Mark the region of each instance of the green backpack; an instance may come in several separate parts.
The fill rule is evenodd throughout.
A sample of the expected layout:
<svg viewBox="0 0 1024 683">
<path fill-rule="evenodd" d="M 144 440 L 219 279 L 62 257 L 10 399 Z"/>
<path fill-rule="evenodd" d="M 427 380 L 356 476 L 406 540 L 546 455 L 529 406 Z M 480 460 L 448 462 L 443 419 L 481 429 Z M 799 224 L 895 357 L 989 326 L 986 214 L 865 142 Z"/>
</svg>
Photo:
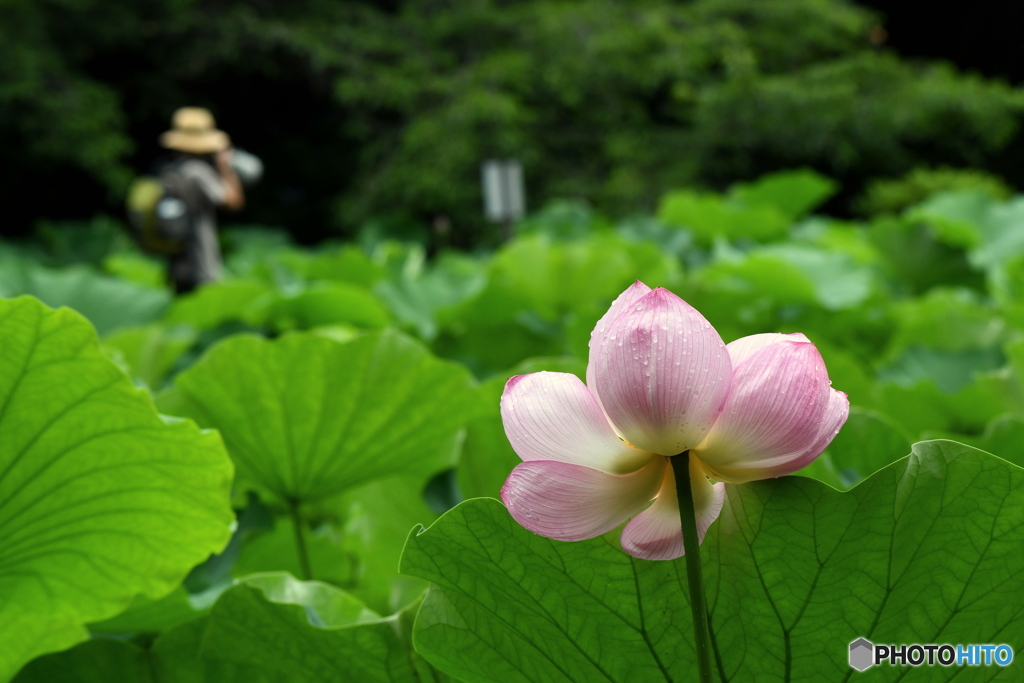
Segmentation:
<svg viewBox="0 0 1024 683">
<path fill-rule="evenodd" d="M 173 255 L 181 253 L 191 232 L 191 219 L 187 197 L 187 181 L 174 167 L 166 168 L 159 176 L 142 176 L 135 179 L 129 187 L 126 200 L 126 207 L 132 234 L 135 240 L 145 252 L 163 255 Z"/>
</svg>

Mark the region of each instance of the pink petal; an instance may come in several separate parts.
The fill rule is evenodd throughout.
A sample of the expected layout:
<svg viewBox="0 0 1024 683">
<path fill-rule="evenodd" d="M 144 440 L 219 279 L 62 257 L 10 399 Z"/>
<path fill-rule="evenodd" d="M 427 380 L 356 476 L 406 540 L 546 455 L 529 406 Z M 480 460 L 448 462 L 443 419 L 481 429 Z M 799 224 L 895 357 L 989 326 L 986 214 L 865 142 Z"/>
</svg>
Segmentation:
<svg viewBox="0 0 1024 683">
<path fill-rule="evenodd" d="M 543 460 L 567 462 L 615 473 L 623 473 L 637 470 L 650 459 L 651 454 L 634 448 L 622 442 L 609 423 L 594 395 L 576 376 L 568 373 L 540 372 L 511 378 L 506 385 L 501 401 L 501 412 L 506 434 L 514 450 L 525 461 Z"/>
<path fill-rule="evenodd" d="M 605 314 L 596 324 L 591 334 L 590 347 L 594 347 L 596 342 L 603 341 L 608 327 L 616 318 L 651 291 L 651 288 L 638 280 L 634 283 L 615 299 Z M 592 384 L 589 367 L 588 368 L 587 383 Z"/>
<path fill-rule="evenodd" d="M 684 542 L 681 530 L 679 503 L 672 468 L 668 467 L 656 500 L 649 508 L 630 521 L 623 531 L 621 542 L 624 550 L 635 557 L 651 560 L 673 560 L 685 554 Z M 713 485 L 709 482 L 698 459 L 691 457 L 689 461 L 691 488 L 694 498 L 698 535 L 698 543 L 702 543 L 709 526 L 719 515 L 723 506 L 725 485 L 721 483 Z"/>
<path fill-rule="evenodd" d="M 774 466 L 778 474 L 771 475 L 776 477 L 795 472 L 807 466 L 825 450 L 837 434 L 849 416 L 849 401 L 846 393 L 830 389 L 827 408 L 819 426 L 817 435 L 814 441 L 801 452 Z"/>
<path fill-rule="evenodd" d="M 520 525 L 540 535 L 557 540 L 575 541 L 593 538 L 611 530 L 645 507 L 656 493 L 667 466 L 665 458 L 653 457 L 646 466 L 630 474 L 617 475 L 578 465 L 555 461 L 531 461 L 520 464 L 512 471 L 501 491 L 501 497 L 512 516 Z"/>
<path fill-rule="evenodd" d="M 767 346 L 786 340 L 807 342 L 811 341 L 801 333 L 786 334 L 774 333 L 763 333 L 740 338 L 731 342 L 727 345 L 733 368 L 736 368 L 743 362 L 756 352 Z"/>
<path fill-rule="evenodd" d="M 644 450 L 664 455 L 676 455 L 701 443 L 722 408 L 728 394 L 732 367 L 727 349 L 718 334 L 699 313 L 676 295 L 662 288 L 655 289 L 634 300 L 638 290 L 635 285 L 623 295 L 629 295 L 629 304 L 616 304 L 599 324 L 592 338 L 588 371 L 588 383 L 614 427 L 629 443 Z"/>
<path fill-rule="evenodd" d="M 735 368 L 729 397 L 724 410 L 704 442 L 692 452 L 704 462 L 713 478 L 733 483 L 778 476 L 795 470 L 794 466 L 821 442 L 822 429 L 837 428 L 839 405 L 833 407 L 826 368 L 816 348 L 809 342 L 783 339 L 757 350 Z M 826 412 L 835 412 L 826 426 Z"/>
</svg>

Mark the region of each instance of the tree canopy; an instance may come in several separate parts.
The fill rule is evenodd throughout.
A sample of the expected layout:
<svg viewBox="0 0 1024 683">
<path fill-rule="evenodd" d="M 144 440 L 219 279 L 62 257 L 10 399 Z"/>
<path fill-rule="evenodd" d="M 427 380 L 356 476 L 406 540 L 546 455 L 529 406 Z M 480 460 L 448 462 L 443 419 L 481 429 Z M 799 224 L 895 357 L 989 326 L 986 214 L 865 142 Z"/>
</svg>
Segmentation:
<svg viewBox="0 0 1024 683">
<path fill-rule="evenodd" d="M 0 135 L 8 161 L 0 194 L 11 213 L 5 232 L 26 231 L 39 216 L 68 217 L 118 209 L 126 182 L 159 152 L 155 140 L 176 107 L 187 104 L 209 106 L 238 144 L 265 157 L 268 175 L 249 203 L 254 220 L 285 225 L 302 239 L 349 232 L 372 217 L 424 220 L 444 214 L 463 232 L 475 230 L 482 223 L 478 165 L 486 158 L 516 157 L 525 165 L 531 207 L 557 197 L 581 197 L 616 213 L 651 207 L 665 190 L 688 185 L 719 186 L 781 167 L 809 166 L 855 185 L 868 177 L 901 173 L 926 164 L 983 165 L 1015 138 L 1024 106 L 1023 93 L 1000 82 L 962 74 L 946 64 L 907 62 L 871 42 L 878 16 L 845 0 L 795 0 L 786 3 L 728 0 L 614 2 L 610 0 L 459 0 L 396 0 L 390 3 L 155 0 L 8 0 L 0 11 Z M 24 198 L 36 196 L 46 187 L 44 205 Z"/>
</svg>

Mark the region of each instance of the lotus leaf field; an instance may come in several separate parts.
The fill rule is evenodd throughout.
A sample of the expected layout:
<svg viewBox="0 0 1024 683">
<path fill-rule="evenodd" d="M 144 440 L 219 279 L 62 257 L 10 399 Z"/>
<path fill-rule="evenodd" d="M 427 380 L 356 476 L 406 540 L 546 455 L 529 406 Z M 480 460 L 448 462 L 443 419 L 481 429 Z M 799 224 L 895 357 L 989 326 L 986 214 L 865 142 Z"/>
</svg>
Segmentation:
<svg viewBox="0 0 1024 683">
<path fill-rule="evenodd" d="M 973 191 L 943 192 L 898 212 L 853 223 L 815 214 L 836 184 L 810 172 L 793 170 L 735 186 L 723 194 L 679 190 L 664 197 L 656 214 L 613 222 L 576 203 L 555 204 L 521 222 L 513 238 L 494 252 L 426 254 L 420 245 L 393 241 L 300 248 L 266 229 L 230 232 L 226 279 L 176 298 L 161 286 L 160 265 L 122 244 L 69 266 L 56 249 L 0 243 L 0 641 L 0 680 L 21 683 L 510 682 L 697 681 L 685 560 L 651 561 L 629 556 L 617 545 L 621 530 L 571 544 L 538 536 L 516 524 L 498 497 L 518 459 L 504 433 L 498 402 L 508 377 L 543 369 L 585 376 L 590 332 L 615 298 L 636 280 L 672 291 L 700 311 L 727 341 L 762 332 L 804 333 L 821 351 L 833 386 L 849 396 L 850 418 L 823 455 L 795 475 L 725 486 L 725 504 L 700 547 L 715 677 L 720 681 L 1021 681 L 1023 666 L 877 666 L 861 675 L 848 664 L 849 643 L 1002 643 L 1024 653 L 1024 195 L 1001 201 Z"/>
</svg>

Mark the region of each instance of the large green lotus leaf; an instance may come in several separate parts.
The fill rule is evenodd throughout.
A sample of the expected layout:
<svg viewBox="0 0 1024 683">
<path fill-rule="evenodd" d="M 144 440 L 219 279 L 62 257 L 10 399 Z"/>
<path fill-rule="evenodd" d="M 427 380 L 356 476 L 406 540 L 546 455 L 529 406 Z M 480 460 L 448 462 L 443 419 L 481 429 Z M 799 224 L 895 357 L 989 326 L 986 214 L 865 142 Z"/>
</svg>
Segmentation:
<svg viewBox="0 0 1024 683">
<path fill-rule="evenodd" d="M 922 346 L 914 346 L 909 348 L 893 363 L 881 369 L 878 374 L 880 380 L 888 381 L 907 387 L 913 386 L 919 382 L 932 382 L 943 394 L 953 394 L 970 385 L 977 374 L 991 371 L 1001 366 L 1003 362 L 1003 356 L 999 348 L 979 349 L 972 349 L 961 351 L 941 351 Z"/>
<path fill-rule="evenodd" d="M 944 392 L 933 381 L 920 381 L 909 386 L 880 382 L 875 386 L 874 401 L 870 405 L 903 427 L 905 431 L 913 435 L 946 430 L 964 433 L 981 432 L 991 420 L 1004 413 L 1012 413 L 1024 416 L 1024 391 L 1018 379 L 1006 367 L 992 372 L 975 373 L 972 381 L 952 394 Z"/>
<path fill-rule="evenodd" d="M 682 280 L 678 261 L 661 253 L 655 245 L 631 242 L 614 234 L 600 234 L 583 241 L 555 242 L 541 235 L 533 235 L 516 239 L 496 254 L 490 265 L 488 283 L 481 293 L 462 309 L 463 317 L 474 322 L 495 323 L 516 319 L 526 311 L 552 321 L 570 311 L 588 310 L 595 307 L 603 313 L 611 301 L 638 279 L 653 287 L 659 286 L 674 287 Z"/>
<path fill-rule="evenodd" d="M 231 568 L 231 575 L 241 577 L 250 574 L 281 571 L 300 576 L 304 573 L 299 557 L 293 522 L 285 516 L 275 518 L 273 528 L 255 533 L 244 539 L 238 559 Z M 303 527 L 304 542 L 312 575 L 318 579 L 350 589 L 354 581 L 353 559 L 339 544 L 336 531 L 325 527 L 310 529 Z"/>
<path fill-rule="evenodd" d="M 189 600 L 189 593 L 181 586 L 168 595 L 155 600 L 142 595 L 136 596 L 127 610 L 109 619 L 88 624 L 91 634 L 104 634 L 161 633 L 169 630 L 200 615 L 202 611 L 196 609 Z"/>
<path fill-rule="evenodd" d="M 382 619 L 346 593 L 327 584 L 298 581 L 283 573 L 249 577 L 222 595 L 210 616 L 189 621 L 163 634 L 148 647 L 121 640 L 95 638 L 69 650 L 37 658 L 21 671 L 13 683 L 307 683 L 345 681 L 403 681 L 444 680 L 409 649 L 406 613 Z"/>
<path fill-rule="evenodd" d="M 290 234 L 284 230 L 269 228 L 262 226 L 237 226 L 227 228 L 221 231 L 222 240 L 226 247 L 225 265 L 227 272 L 242 277 L 261 277 L 264 270 L 276 264 L 282 254 L 297 250 L 292 244 Z"/>
<path fill-rule="evenodd" d="M 694 236 L 688 230 L 666 224 L 652 216 L 635 215 L 624 219 L 617 223 L 615 227 L 616 234 L 630 241 L 655 245 L 662 253 L 673 256 L 684 263 L 698 261 L 703 255 L 703 251 L 694 247 Z"/>
<path fill-rule="evenodd" d="M 928 430 L 951 429 L 951 417 L 948 412 L 945 397 L 934 384 L 922 382 L 909 387 L 886 383 L 880 383 L 876 386 L 875 397 L 872 407 L 895 422 L 907 433 L 915 437 Z"/>
<path fill-rule="evenodd" d="M 730 188 L 730 195 L 733 200 L 745 206 L 769 206 L 778 210 L 789 220 L 796 220 L 819 205 L 835 193 L 839 186 L 836 182 L 809 169 L 798 169 L 779 172 L 764 176 L 751 183 L 738 183 Z"/>
<path fill-rule="evenodd" d="M 981 227 L 983 239 L 982 245 L 969 254 L 969 261 L 978 268 L 992 268 L 1003 265 L 1024 254 L 1024 232 L 1020 229 L 1024 221 L 1024 196 L 1019 195 L 1010 201 L 993 206 Z"/>
<path fill-rule="evenodd" d="M 792 230 L 792 238 L 798 242 L 810 244 L 827 250 L 846 254 L 860 265 L 880 265 L 884 263 L 883 256 L 878 247 L 872 242 L 869 234 L 861 223 L 844 221 L 828 217 L 814 216 L 803 220 Z"/>
<path fill-rule="evenodd" d="M 517 235 L 540 234 L 557 239 L 584 239 L 597 232 L 609 229 L 608 221 L 594 210 L 592 206 L 583 200 L 552 200 L 539 210 L 525 217 L 515 225 Z"/>
<path fill-rule="evenodd" d="M 495 409 L 495 414 L 480 417 L 468 425 L 462 453 L 457 468 L 456 473 L 459 489 L 465 497 L 498 497 L 501 489 L 510 472 L 522 462 L 511 447 L 504 430 L 502 419 Z M 503 386 L 505 381 L 502 377 L 496 382 L 488 381 L 489 384 Z"/>
<path fill-rule="evenodd" d="M 564 339 L 559 325 L 549 324 L 550 329 L 544 329 L 536 315 L 528 317 L 524 315 L 522 321 L 512 321 L 491 324 L 475 323 L 466 325 L 456 332 L 447 333 L 443 330 L 431 347 L 442 357 L 456 360 L 469 369 L 478 377 L 488 377 L 530 356 L 559 355 L 566 352 Z"/>
<path fill-rule="evenodd" d="M 345 592 L 323 583 L 298 581 L 286 574 L 268 574 L 249 577 L 222 595 L 212 610 L 200 653 L 204 659 L 225 662 L 266 675 L 269 680 L 282 682 L 331 683 L 341 681 L 418 683 L 419 679 L 413 664 L 409 646 L 399 638 L 398 615 L 382 619 Z"/>
<path fill-rule="evenodd" d="M 42 656 L 32 661 L 20 671 L 12 683 L 278 683 L 281 679 L 280 675 L 246 666 L 201 657 L 202 642 L 210 622 L 209 618 L 201 616 L 160 635 L 148 648 L 127 640 L 98 637 L 61 652 Z"/>
<path fill-rule="evenodd" d="M 846 493 L 801 476 L 727 486 L 727 501 L 701 547 L 715 666 L 720 681 L 832 681 L 849 677 L 848 644 L 862 636 L 875 643 L 1009 643 L 1019 649 L 1024 632 L 1024 571 L 1024 469 L 960 443 L 937 441 L 915 444 L 910 456 L 895 462 Z M 475 498 L 450 511 L 429 528 L 411 533 L 402 561 L 402 570 L 434 582 L 417 618 L 414 645 L 434 666 L 464 681 L 542 682 L 553 681 L 683 681 L 696 679 L 685 561 L 655 562 L 633 559 L 602 538 L 569 544 L 540 537 L 518 526 L 498 501 Z M 912 670 L 880 667 L 871 672 L 873 680 L 944 681 L 963 679 L 960 668 L 922 667 Z M 985 680 L 1015 680 L 1016 671 L 987 669 Z"/>
<path fill-rule="evenodd" d="M 977 268 L 992 268 L 1000 266 L 1024 253 L 1024 233 L 1019 229 L 1024 220 L 1024 197 L 1019 196 L 1007 202 L 997 202 L 981 191 L 961 191 L 937 194 L 907 212 L 912 219 L 928 221 L 944 240 L 952 244 L 969 248 L 969 262 Z"/>
<path fill-rule="evenodd" d="M 1024 331 L 1024 256 L 1019 256 L 1006 262 L 1002 268 L 992 271 L 988 280 L 988 292 L 998 304 L 1007 326 L 1019 331 Z"/>
<path fill-rule="evenodd" d="M 140 647 L 129 642 L 107 638 L 96 638 L 63 652 L 43 656 L 32 661 L 13 679 L 13 683 L 110 683 L 157 683 L 158 679 L 154 677 L 151 670 L 150 655 Z M 202 683 L 201 679 L 195 683 Z"/>
<path fill-rule="evenodd" d="M 886 356 L 888 360 L 896 360 L 902 353 L 915 346 L 922 346 L 945 352 L 959 352 L 996 346 L 1004 332 L 1005 326 L 997 311 L 985 303 L 975 291 L 964 288 L 935 288 L 922 297 L 896 302 L 891 306 L 890 315 L 895 326 Z"/>
<path fill-rule="evenodd" d="M 372 261 L 368 255 L 361 248 L 351 245 L 344 245 L 337 249 L 322 249 L 315 252 L 303 274 L 310 280 L 326 280 L 349 283 L 368 288 L 384 277 L 385 273 L 383 268 Z"/>
<path fill-rule="evenodd" d="M 984 288 L 984 277 L 970 265 L 962 248 L 939 241 L 931 224 L 893 216 L 875 216 L 871 222 L 868 233 L 872 242 L 876 245 L 886 267 L 886 273 L 892 282 L 915 293 L 921 293 L 937 286 L 965 285 L 971 287 Z"/>
<path fill-rule="evenodd" d="M 731 253 L 710 266 L 698 277 L 708 285 L 769 298 L 777 305 L 815 304 L 832 311 L 856 307 L 866 301 L 876 285 L 870 268 L 858 264 L 848 255 L 804 244 L 774 244 L 757 248 L 744 255 Z"/>
<path fill-rule="evenodd" d="M 413 328 L 422 339 L 431 340 L 436 338 L 445 309 L 450 309 L 478 293 L 486 283 L 485 265 L 477 258 L 454 254 L 443 254 L 427 269 L 422 267 L 408 269 L 393 278 L 377 282 L 374 291 L 388 307 L 397 320 L 405 326 Z"/>
<path fill-rule="evenodd" d="M 451 461 L 450 437 L 476 412 L 478 396 L 465 368 L 437 359 L 416 342 L 395 331 L 383 331 L 342 343 L 310 334 L 294 334 L 272 341 L 248 335 L 236 335 L 215 346 L 196 364 L 176 377 L 177 408 L 203 425 L 218 428 L 223 436 L 241 479 L 284 500 L 310 502 L 337 495 L 348 488 L 373 479 L 402 474 L 427 474 L 441 469 Z"/>
<path fill-rule="evenodd" d="M 165 318 L 167 325 L 187 324 L 201 330 L 212 330 L 227 322 L 248 320 L 253 308 L 259 305 L 260 301 L 273 296 L 273 287 L 261 281 L 245 279 L 230 279 L 207 284 L 194 291 L 176 299 Z"/>
<path fill-rule="evenodd" d="M 348 324 L 368 329 L 379 329 L 389 325 L 391 318 L 383 303 L 373 294 L 362 287 L 340 282 L 315 286 L 297 293 L 265 300 L 265 305 L 254 309 L 248 319 L 250 323 L 264 326 L 280 331 L 311 328 L 321 326 Z"/>
<path fill-rule="evenodd" d="M 758 327 L 747 327 L 743 332 L 747 334 L 765 329 L 787 332 L 802 332 L 817 344 L 830 345 L 853 358 L 862 371 L 873 378 L 875 364 L 892 333 L 892 324 L 886 317 L 882 299 L 874 298 L 856 307 L 837 310 L 832 310 L 819 306 L 801 306 L 775 308 L 773 317 L 764 322 L 758 321 Z"/>
<path fill-rule="evenodd" d="M 157 638 L 148 651 L 153 683 L 274 683 L 274 675 L 254 670 L 250 667 L 240 667 L 229 663 L 204 660 L 201 655 L 203 639 L 211 621 L 208 614 L 177 627 Z"/>
<path fill-rule="evenodd" d="M 13 267 L 0 270 L 0 297 L 12 297 L 20 295 L 33 295 L 52 307 L 66 306 L 74 309 L 89 319 L 101 335 L 122 327 L 144 324 L 160 318 L 170 303 L 172 296 L 168 290 L 149 287 L 102 275 L 89 267 L 75 266 L 58 270 L 45 268 L 32 263 L 18 263 Z"/>
<path fill-rule="evenodd" d="M 709 244 L 719 237 L 730 240 L 753 239 L 761 241 L 770 241 L 785 237 L 791 222 L 782 211 L 769 203 L 746 205 L 738 201 L 728 202 L 718 195 L 697 193 L 689 190 L 682 190 L 667 194 L 660 202 L 657 218 L 667 224 L 689 229 L 700 243 Z"/>
<path fill-rule="evenodd" d="M 310 281 L 325 281 L 342 282 L 368 288 L 385 276 L 384 269 L 372 261 L 362 249 L 354 245 L 334 246 L 323 245 L 314 252 L 286 249 L 273 252 L 254 272 L 261 275 L 269 281 L 275 280 L 273 271 L 274 261 L 279 262 L 303 280 Z"/>
<path fill-rule="evenodd" d="M 396 613 L 424 593 L 428 585 L 420 579 L 400 574 L 398 568 L 407 532 L 415 526 L 432 523 L 438 515 L 431 511 L 424 499 L 425 479 L 405 476 L 374 481 L 343 494 L 332 506 L 339 511 L 343 521 L 340 530 L 340 544 L 352 559 L 353 585 L 350 592 L 372 608 L 384 614 Z"/>
<path fill-rule="evenodd" d="M 398 564 L 408 530 L 418 524 L 430 524 L 437 516 L 424 501 L 425 477 L 398 476 L 372 481 L 350 490 L 338 497 L 307 509 L 307 516 L 314 521 L 313 528 L 305 530 L 304 535 L 312 577 L 342 587 L 377 612 L 389 614 L 404 608 L 423 593 L 428 585 L 420 579 L 399 574 Z M 290 520 L 278 517 L 274 528 L 245 538 L 240 556 L 230 571 L 236 577 L 271 571 L 286 571 L 299 577 L 303 571 L 298 555 L 294 527 Z"/>
<path fill-rule="evenodd" d="M 854 307 L 864 302 L 871 294 L 875 283 L 872 272 L 869 268 L 858 264 L 846 254 L 798 244 L 777 244 L 761 248 L 752 254 L 752 261 L 761 264 L 770 263 L 774 260 L 780 261 L 804 275 L 812 284 L 816 303 L 831 311 Z"/>
<path fill-rule="evenodd" d="M 24 662 L 39 654 L 63 648 L 88 637 L 83 623 L 109 618 L 126 607 L 139 592 L 155 599 L 171 591 L 191 568 L 227 544 L 233 515 L 228 498 L 232 468 L 219 437 L 186 421 L 166 422 L 154 409 L 148 393 L 135 389 L 128 377 L 102 355 L 92 326 L 78 314 L 66 309 L 54 311 L 27 297 L 0 303 L 0 545 L 3 549 L 0 577 L 0 679 L 7 680 Z"/>
<path fill-rule="evenodd" d="M 103 337 L 103 346 L 120 354 L 119 358 L 126 364 L 133 378 L 152 388 L 159 388 L 180 356 L 195 344 L 199 336 L 194 328 L 184 325 L 169 327 L 161 323 L 151 323 L 147 325 L 119 329 Z"/>
<path fill-rule="evenodd" d="M 906 209 L 905 216 L 908 220 L 927 223 L 941 240 L 949 244 L 965 248 L 976 248 L 984 242 L 981 226 L 985 221 L 995 200 L 986 193 L 978 190 L 962 190 L 937 193 L 919 204 Z"/>
<path fill-rule="evenodd" d="M 119 251 L 110 254 L 103 259 L 102 264 L 103 271 L 120 279 L 153 288 L 163 288 L 167 282 L 166 265 L 157 257 L 137 251 Z"/>
</svg>

